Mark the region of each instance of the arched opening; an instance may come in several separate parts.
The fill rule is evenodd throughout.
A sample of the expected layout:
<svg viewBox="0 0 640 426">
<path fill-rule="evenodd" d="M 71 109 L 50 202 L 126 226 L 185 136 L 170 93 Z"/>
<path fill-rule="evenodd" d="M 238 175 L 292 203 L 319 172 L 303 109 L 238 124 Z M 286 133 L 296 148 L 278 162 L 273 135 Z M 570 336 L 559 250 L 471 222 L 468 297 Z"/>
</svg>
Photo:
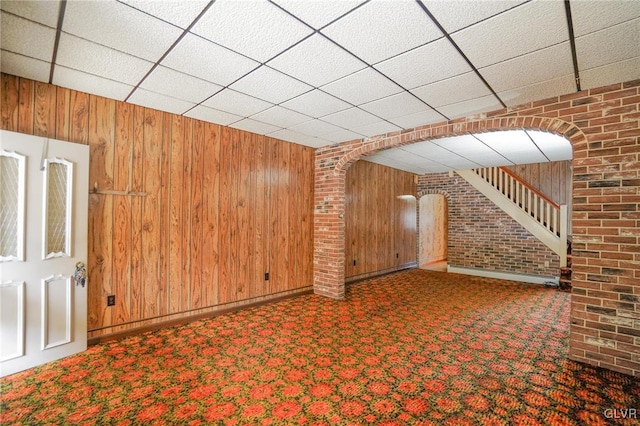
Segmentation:
<svg viewBox="0 0 640 426">
<path fill-rule="evenodd" d="M 442 271 L 446 270 L 448 249 L 448 205 L 446 197 L 441 194 L 426 194 L 420 198 L 419 207 L 419 230 L 418 257 L 419 267 L 423 269 L 436 270 Z"/>
</svg>

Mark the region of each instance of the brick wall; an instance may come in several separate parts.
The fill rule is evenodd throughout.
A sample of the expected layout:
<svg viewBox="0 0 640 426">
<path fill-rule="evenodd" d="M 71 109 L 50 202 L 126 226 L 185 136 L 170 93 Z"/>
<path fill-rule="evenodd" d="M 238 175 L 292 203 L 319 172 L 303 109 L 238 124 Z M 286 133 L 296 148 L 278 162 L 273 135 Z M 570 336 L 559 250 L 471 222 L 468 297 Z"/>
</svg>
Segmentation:
<svg viewBox="0 0 640 426">
<path fill-rule="evenodd" d="M 447 263 L 452 266 L 548 277 L 559 276 L 559 257 L 533 236 L 522 226 L 462 178 L 455 173 L 451 178 L 447 172 L 420 176 L 418 182 L 418 193 L 448 193 L 448 254 Z M 545 261 L 549 266 L 545 267 Z"/>
<path fill-rule="evenodd" d="M 552 132 L 569 139 L 574 149 L 573 208 L 573 287 L 569 352 L 572 359 L 626 373 L 640 376 L 640 243 L 640 80 L 555 97 L 489 113 L 348 142 L 316 150 L 315 198 L 314 287 L 316 293 L 336 298 L 344 297 L 344 215 L 345 171 L 364 154 L 425 140 L 467 133 L 513 129 L 534 129 Z"/>
</svg>

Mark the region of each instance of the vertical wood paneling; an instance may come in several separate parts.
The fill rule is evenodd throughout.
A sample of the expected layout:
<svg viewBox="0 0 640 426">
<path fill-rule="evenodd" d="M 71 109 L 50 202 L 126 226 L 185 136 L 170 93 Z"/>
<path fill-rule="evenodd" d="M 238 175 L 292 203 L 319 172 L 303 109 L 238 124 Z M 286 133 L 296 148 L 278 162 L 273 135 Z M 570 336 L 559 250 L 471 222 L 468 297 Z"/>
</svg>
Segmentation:
<svg viewBox="0 0 640 426">
<path fill-rule="evenodd" d="M 2 74 L 2 128 L 90 145 L 90 189 L 122 191 L 122 194 L 90 194 L 88 255 L 89 285 L 88 290 L 89 330 L 95 336 L 142 325 L 141 321 L 157 321 L 167 314 L 189 315 L 190 311 L 233 301 L 248 300 L 275 292 L 311 286 L 313 278 L 313 206 L 314 150 L 253 134 L 54 86 Z M 116 295 L 115 307 L 105 307 L 108 294 Z M 270 272 L 271 281 L 264 281 L 264 272 Z"/>
<path fill-rule="evenodd" d="M 71 90 L 53 86 L 56 91 L 56 105 L 55 138 L 59 140 L 70 140 L 71 116 L 70 108 L 71 100 Z"/>
<path fill-rule="evenodd" d="M 240 147 L 241 142 L 240 137 L 240 132 L 235 129 L 230 130 L 229 147 L 229 191 L 230 193 L 228 206 L 229 210 L 228 216 L 229 226 L 229 244 L 231 255 L 229 261 L 228 289 L 227 300 L 232 301 L 238 300 L 238 291 L 242 292 L 241 284 L 239 282 L 239 271 L 241 267 L 240 258 L 246 249 L 242 247 L 239 242 L 241 225 L 238 220 L 239 191 L 240 161 L 241 152 Z"/>
<path fill-rule="evenodd" d="M 162 137 L 161 166 L 160 170 L 161 176 L 159 205 L 160 203 L 160 224 L 159 231 L 160 239 L 159 243 L 160 247 L 159 300 L 159 315 L 165 315 L 169 313 L 169 304 L 170 282 L 169 283 L 170 235 L 167 231 L 170 226 L 170 213 L 169 182 L 170 174 L 166 172 L 170 169 L 170 153 L 172 138 L 172 114 L 162 113 Z"/>
<path fill-rule="evenodd" d="M 416 205 L 415 198 L 398 197 L 402 195 L 415 195 L 414 175 L 406 172 L 364 161 L 358 161 L 347 170 L 346 181 L 345 241 L 347 245 L 345 251 L 350 252 L 351 258 L 345 256 L 345 277 L 359 277 L 392 270 L 396 268 L 416 261 Z M 353 259 L 357 260 L 356 266 L 353 265 Z"/>
<path fill-rule="evenodd" d="M 131 239 L 131 197 L 118 196 L 114 197 L 113 213 L 113 293 L 121 297 L 116 297 L 116 304 L 112 315 L 113 323 L 122 323 L 130 320 L 130 306 L 129 302 L 131 297 L 130 278 L 130 264 L 129 247 Z M 113 183 L 115 189 L 125 191 L 131 189 L 130 173 L 132 150 L 133 106 L 129 104 L 120 103 L 116 105 L 115 139 Z"/>
<path fill-rule="evenodd" d="M 87 145 L 89 138 L 88 128 L 89 126 L 89 104 L 90 96 L 84 92 L 71 91 L 70 96 L 70 107 L 71 121 L 69 137 L 69 141 Z M 100 118 L 96 118 L 93 120 L 97 120 Z"/>
<path fill-rule="evenodd" d="M 290 197 L 292 197 L 290 213 L 291 217 L 300 217 L 298 210 L 302 203 L 302 194 L 297 189 L 301 185 L 303 177 L 303 173 L 300 167 L 302 167 L 302 157 L 303 147 L 300 145 L 290 145 L 290 165 L 292 171 L 289 175 Z M 290 264 L 289 268 L 291 273 L 289 284 L 295 287 L 296 283 L 302 278 L 302 261 L 301 257 L 303 244 L 301 240 L 302 235 L 296 232 L 296 228 L 300 225 L 289 219 L 288 228 L 288 234 L 289 244 L 288 244 Z"/>
<path fill-rule="evenodd" d="M 288 247 L 289 241 L 289 224 L 291 207 L 289 203 L 290 196 L 289 177 L 289 168 L 290 144 L 282 144 L 272 140 L 273 145 L 271 177 L 272 181 L 272 193 L 270 211 L 271 227 L 270 270 L 271 292 L 280 292 L 289 288 L 290 259 Z"/>
<path fill-rule="evenodd" d="M 219 236 L 218 232 L 219 224 L 218 212 L 219 202 L 219 165 L 220 145 L 220 126 L 207 123 L 205 129 L 205 139 L 203 155 L 204 166 L 203 193 L 203 252 L 206 260 L 202 265 L 203 300 L 203 306 L 210 306 L 218 303 L 219 272 L 219 249 L 218 242 Z"/>
<path fill-rule="evenodd" d="M 184 154 L 184 118 L 177 116 L 172 116 L 172 123 L 170 154 L 169 183 L 169 195 L 168 202 L 170 206 L 170 214 L 168 227 L 169 241 L 169 260 L 168 264 L 169 272 L 168 280 L 169 292 L 169 313 L 175 313 L 187 308 L 182 303 L 181 295 L 183 286 L 182 277 L 183 247 L 182 233 L 183 225 L 183 189 L 182 185 Z"/>
<path fill-rule="evenodd" d="M 253 154 L 253 142 L 247 133 L 240 136 L 237 153 L 237 162 L 233 161 L 234 167 L 237 163 L 236 175 L 237 187 L 237 197 L 235 201 L 236 244 L 235 257 L 237 261 L 236 278 L 237 286 L 236 296 L 239 301 L 250 297 L 254 274 L 254 241 L 253 234 L 255 230 L 255 218 L 252 214 L 251 189 L 251 158 Z"/>
<path fill-rule="evenodd" d="M 204 165 L 203 161 L 204 139 L 204 123 L 200 121 L 195 121 L 193 127 L 193 139 L 191 181 L 191 248 L 191 279 L 189 283 L 191 288 L 190 292 L 191 298 L 190 303 L 192 308 L 196 308 L 203 307 L 202 294 L 202 242 L 203 228 L 202 217 L 203 169 Z"/>
<path fill-rule="evenodd" d="M 229 145 L 232 129 L 225 127 L 221 129 L 221 139 L 226 142 L 226 149 L 220 149 L 220 197 L 219 216 L 220 220 L 219 235 L 219 246 L 221 250 L 219 258 L 219 299 L 220 303 L 226 303 L 232 300 L 231 297 L 232 290 L 230 282 L 231 280 L 231 258 L 232 252 L 229 248 L 231 247 L 231 211 L 230 198 L 232 190 L 231 167 L 231 163 L 233 147 Z"/>
<path fill-rule="evenodd" d="M 18 131 L 19 94 L 19 79 L 14 76 L 2 74 L 1 80 L 2 84 L 1 86 L 2 90 L 0 94 L 0 98 L 1 102 L 0 107 L 2 128 L 11 131 Z"/>
<path fill-rule="evenodd" d="M 256 183 L 254 200 L 255 208 L 253 214 L 255 218 L 255 235 L 254 239 L 255 255 L 255 272 L 254 287 L 253 291 L 256 296 L 266 295 L 268 282 L 264 280 L 264 273 L 269 271 L 269 247 L 268 243 L 269 239 L 269 209 L 270 187 L 269 183 L 270 157 L 267 143 L 264 136 L 256 136 L 255 150 L 256 164 Z"/>
<path fill-rule="evenodd" d="M 34 104 L 35 94 L 33 81 L 25 79 L 20 79 L 19 86 L 19 99 L 18 122 L 17 131 L 23 133 L 34 134 Z"/>
<path fill-rule="evenodd" d="M 304 272 L 300 281 L 295 284 L 298 286 L 303 286 L 313 282 L 313 263 L 314 249 L 313 245 L 314 237 L 313 231 L 314 227 L 314 181 L 315 171 L 313 166 L 315 161 L 315 149 L 305 146 L 302 161 L 302 171 L 304 175 L 304 180 L 295 190 L 303 194 L 302 204 L 299 208 L 298 217 L 301 217 L 300 225 L 296 231 L 301 234 L 304 250 L 297 255 L 302 257 L 303 270 Z M 297 221 L 297 216 L 291 219 Z"/>
<path fill-rule="evenodd" d="M 144 153 L 144 159 L 143 186 L 147 195 L 143 198 L 142 223 L 142 245 L 141 268 L 144 281 L 142 294 L 143 298 L 143 317 L 152 317 L 158 315 L 159 309 L 159 261 L 160 249 L 159 245 L 160 233 L 160 199 L 162 132 L 162 112 L 145 108 L 144 115 L 143 147 Z"/>
<path fill-rule="evenodd" d="M 90 302 L 89 311 L 95 313 L 98 324 L 105 325 L 112 324 L 112 309 L 107 310 L 106 303 L 106 296 L 113 293 L 113 282 L 112 278 L 113 264 L 113 197 L 106 197 L 92 193 L 89 199 L 89 235 L 94 237 L 88 240 L 88 279 L 93 285 L 89 287 L 88 295 Z M 89 176 L 89 187 L 101 190 L 113 190 L 113 184 L 115 132 L 115 101 L 93 95 L 90 99 L 90 110 L 94 112 L 89 118 L 87 135 L 85 139 L 89 141 L 90 159 L 95 162 L 95 167 L 90 167 Z"/>
<path fill-rule="evenodd" d="M 131 257 L 131 279 L 130 283 L 131 293 L 130 308 L 132 320 L 139 320 L 144 318 L 143 309 L 145 278 L 142 274 L 142 256 L 143 213 L 144 197 L 133 197 L 131 200 L 131 247 L 130 251 Z M 134 110 L 133 139 L 131 165 L 130 169 L 132 190 L 138 192 L 144 192 L 144 173 L 145 165 L 144 148 L 145 108 L 135 105 Z"/>
<path fill-rule="evenodd" d="M 35 82 L 35 122 L 34 135 L 43 136 L 49 138 L 55 138 L 56 100 L 56 87 L 40 82 Z"/>
<path fill-rule="evenodd" d="M 194 120 L 186 119 L 184 130 L 183 160 L 182 165 L 183 170 L 182 177 L 182 189 L 183 193 L 182 198 L 183 203 L 182 242 L 182 279 L 180 284 L 181 304 L 183 310 L 189 309 L 191 305 L 191 229 L 192 200 L 191 183 L 192 179 L 193 139 L 193 130 Z"/>
</svg>

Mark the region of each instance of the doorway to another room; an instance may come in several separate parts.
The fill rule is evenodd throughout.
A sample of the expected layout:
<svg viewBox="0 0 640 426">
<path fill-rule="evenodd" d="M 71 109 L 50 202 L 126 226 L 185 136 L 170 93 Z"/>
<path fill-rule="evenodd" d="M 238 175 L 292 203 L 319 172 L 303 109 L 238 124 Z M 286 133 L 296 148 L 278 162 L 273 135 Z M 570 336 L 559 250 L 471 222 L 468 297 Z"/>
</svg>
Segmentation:
<svg viewBox="0 0 640 426">
<path fill-rule="evenodd" d="M 448 207 L 447 198 L 441 194 L 428 194 L 421 197 L 419 201 L 419 255 L 418 253 L 419 267 L 422 269 L 441 271 L 447 271 L 448 237 Z"/>
</svg>

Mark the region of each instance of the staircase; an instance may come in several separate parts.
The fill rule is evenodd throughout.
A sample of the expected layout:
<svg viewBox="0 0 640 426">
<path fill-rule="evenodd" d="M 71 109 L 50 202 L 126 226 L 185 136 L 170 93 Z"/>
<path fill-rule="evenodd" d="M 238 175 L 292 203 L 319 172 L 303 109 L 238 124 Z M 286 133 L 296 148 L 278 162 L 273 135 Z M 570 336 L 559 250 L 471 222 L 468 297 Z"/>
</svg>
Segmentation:
<svg viewBox="0 0 640 426">
<path fill-rule="evenodd" d="M 567 236 L 567 226 L 568 222 L 566 205 L 558 205 L 507 169 L 502 167 L 489 167 L 476 169 L 456 171 L 463 178 L 486 196 L 560 257 L 560 268 L 567 268 Z"/>
</svg>

